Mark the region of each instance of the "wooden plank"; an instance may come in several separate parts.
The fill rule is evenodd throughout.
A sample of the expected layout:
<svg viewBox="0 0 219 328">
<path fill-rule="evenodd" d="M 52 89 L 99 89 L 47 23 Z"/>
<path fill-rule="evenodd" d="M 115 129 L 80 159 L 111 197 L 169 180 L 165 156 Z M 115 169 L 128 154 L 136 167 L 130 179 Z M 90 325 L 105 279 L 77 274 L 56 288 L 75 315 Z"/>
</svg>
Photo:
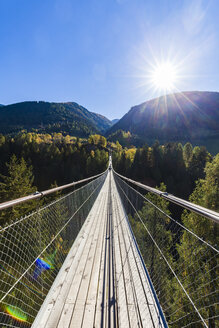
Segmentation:
<svg viewBox="0 0 219 328">
<path fill-rule="evenodd" d="M 110 305 L 109 314 L 111 318 L 110 319 L 110 323 L 108 323 L 114 327 L 118 326 L 117 309 L 117 288 L 115 276 L 116 265 L 115 258 L 114 236 L 114 221 L 113 210 L 112 203 L 113 205 L 112 194 L 112 178 L 113 176 L 111 171 L 110 174 L 110 178 L 111 176 L 110 182 L 109 205 L 108 209 L 109 213 L 108 212 L 109 220 L 109 231 L 110 237 L 109 242 L 110 248 L 110 252 L 109 257 L 110 255 L 110 262 L 109 260 L 110 265 L 109 272 L 110 284 L 109 288 L 110 292 L 110 302 L 109 300 Z"/>
<path fill-rule="evenodd" d="M 65 303 L 64 306 L 63 311 L 62 309 L 61 317 L 58 324 L 58 328 L 66 328 L 68 327 L 71 320 L 72 314 L 72 304 Z"/>
<path fill-rule="evenodd" d="M 77 302 L 77 307 L 75 307 L 69 325 L 66 326 L 66 328 L 68 327 L 75 328 L 81 328 L 83 318 L 84 308 L 84 303 L 83 301 L 81 302 Z M 70 304 L 68 305 L 73 305 L 71 304 Z"/>
<path fill-rule="evenodd" d="M 69 279 L 66 279 L 64 283 L 64 288 L 62 289 L 62 293 L 59 294 L 56 301 L 55 305 L 47 322 L 46 327 L 50 328 L 54 328 L 58 325 L 64 304 L 65 301 L 69 291 L 70 288 L 71 290 L 72 282 L 72 277 L 74 282 L 75 278 L 75 275 L 77 280 L 78 278 L 78 270 L 83 270 L 80 266 L 83 258 L 84 261 L 87 259 L 84 259 L 82 255 L 83 254 L 87 252 L 87 247 L 90 236 L 88 234 L 88 238 L 82 241 L 83 245 L 82 243 L 81 251 L 77 253 L 77 262 L 72 265 L 71 270 L 71 274 L 69 275 Z M 92 235 L 93 230 L 95 225 L 94 225 L 93 223 L 90 230 Z"/>
<path fill-rule="evenodd" d="M 130 326 L 133 327 L 138 327 L 139 325 L 139 320 L 136 305 L 135 295 L 133 289 L 134 288 L 132 275 L 129 260 L 129 252 L 130 248 L 129 245 L 126 245 L 126 240 L 124 237 L 123 228 L 125 223 L 125 219 L 123 221 L 124 215 L 122 216 L 119 210 L 118 205 L 118 192 L 117 192 L 115 184 L 113 182 L 113 187 L 115 190 L 115 196 L 114 200 L 115 212 L 117 212 L 117 220 L 119 220 L 118 233 L 121 251 L 122 262 L 123 268 L 125 285 L 127 298 L 127 305 L 129 314 Z"/>
<path fill-rule="evenodd" d="M 92 240 L 89 252 L 85 265 L 83 277 L 78 293 L 76 301 L 75 306 L 74 312 L 79 308 L 79 312 L 81 309 L 82 304 L 84 304 L 84 309 L 81 320 L 81 326 L 84 318 L 83 316 L 84 312 L 85 314 L 87 297 L 90 285 L 90 281 L 92 280 L 93 270 L 94 263 L 100 259 L 96 257 L 96 251 L 101 238 L 100 236 L 101 230 L 103 223 L 101 219 L 104 208 L 105 205 L 106 207 L 106 200 L 105 196 L 102 191 L 102 195 L 103 201 L 101 207 L 100 205 L 99 211 L 97 217 L 97 224 L 94 235 L 92 239 Z M 75 313 L 74 313 L 70 324 L 70 327 L 74 326 L 75 317 Z M 92 322 L 88 321 L 87 322 L 87 318 L 85 315 L 85 322 L 84 320 L 85 327 L 89 327 L 87 326 Z M 94 301 L 95 303 L 95 299 L 94 297 Z M 92 324 L 93 327 L 93 322 Z M 93 317 L 92 320 L 93 321 Z"/>
<path fill-rule="evenodd" d="M 107 229 L 106 224 L 107 224 L 106 219 L 106 213 L 105 211 L 105 215 L 103 218 L 104 222 L 103 239 L 102 246 L 101 259 L 100 268 L 97 288 L 98 286 L 96 302 L 96 307 L 94 321 L 94 327 L 103 327 L 102 320 L 102 316 L 105 311 L 105 303 L 103 300 L 104 295 L 105 297 L 105 293 L 104 289 L 106 288 L 105 280 L 105 276 L 104 272 L 105 268 L 106 246 L 107 242 L 106 237 L 107 239 L 106 232 Z"/>
<path fill-rule="evenodd" d="M 154 299 L 152 296 L 151 290 L 149 289 L 148 280 L 145 280 L 146 276 L 141 263 L 135 246 L 133 242 L 132 236 L 130 235 L 128 225 L 126 225 L 127 230 L 127 236 L 129 237 L 131 246 L 132 248 L 132 252 L 130 252 L 130 257 L 131 266 L 136 268 L 134 276 L 135 286 L 137 291 L 137 295 L 138 305 L 141 317 L 143 328 L 147 324 L 148 327 L 158 327 L 159 325 L 158 311 L 156 311 L 156 304 Z"/>
<path fill-rule="evenodd" d="M 94 325 L 94 319 L 98 289 L 98 281 L 100 269 L 101 259 L 101 254 L 103 250 L 104 233 L 106 221 L 106 217 L 107 203 L 108 192 L 105 192 L 104 205 L 102 208 L 102 213 L 100 213 L 100 232 L 98 237 L 98 241 L 95 256 L 95 260 L 93 264 L 92 274 L 91 276 L 87 297 L 84 313 L 84 315 L 82 327 L 86 328 L 95 326 Z"/>
<path fill-rule="evenodd" d="M 70 252 L 74 252 L 74 257 L 70 267 L 70 269 L 62 271 L 54 285 L 53 292 L 51 295 L 49 303 L 53 302 L 53 306 L 50 310 L 49 317 L 47 311 L 44 311 L 44 320 L 41 320 L 40 324 L 34 327 L 49 327 L 54 328 L 57 324 L 61 315 L 65 300 L 67 295 L 69 291 L 69 286 L 70 286 L 75 275 L 78 264 L 80 261 L 83 250 L 86 246 L 87 240 L 89 236 L 89 231 L 94 228 L 93 222 L 94 220 L 96 211 L 99 206 L 102 199 L 101 195 L 98 196 L 78 236 Z M 63 265 L 62 270 L 63 268 L 67 269 L 66 265 Z"/>
<path fill-rule="evenodd" d="M 61 292 L 58 296 L 54 307 L 50 316 L 47 322 L 46 327 L 51 328 L 49 327 L 53 328 L 56 327 L 60 319 L 60 318 L 66 297 L 69 291 L 69 289 L 72 283 L 72 278 L 74 279 L 76 273 L 75 272 L 80 263 L 81 255 L 79 251 L 78 254 L 78 260 L 76 264 L 71 266 L 71 274 L 69 275 L 69 279 L 66 279 L 64 283 L 64 287 Z M 86 248 L 86 247 L 87 246 L 83 247 Z"/>
<path fill-rule="evenodd" d="M 141 282 L 140 276 L 139 275 L 139 271 L 135 260 L 133 256 L 133 248 L 131 243 L 132 239 L 130 237 L 130 232 L 128 228 L 127 221 L 123 219 L 123 224 L 121 225 L 123 237 L 125 242 L 126 248 L 126 253 L 128 250 L 128 257 L 127 259 L 129 267 L 131 277 L 129 278 L 132 280 L 134 297 L 136 302 L 136 305 L 135 310 L 137 314 L 138 320 L 138 325 L 144 327 L 146 323 L 148 327 L 153 327 L 153 323 L 152 323 L 148 306 L 146 295 L 144 292 L 144 288 Z M 118 203 L 118 210 L 120 214 L 119 215 L 123 217 L 127 214 L 123 211 L 120 203 Z"/>
<path fill-rule="evenodd" d="M 121 223 L 119 218 L 118 217 L 117 212 L 115 208 L 114 198 L 117 197 L 115 188 L 112 188 L 112 210 L 114 219 L 113 220 L 114 226 L 113 231 L 114 229 L 114 246 L 115 254 L 116 270 L 115 274 L 117 289 L 117 305 L 118 309 L 119 327 L 124 328 L 130 327 L 129 315 L 128 308 L 126 290 L 125 283 L 126 283 L 124 274 L 124 270 L 122 260 L 122 253 L 121 246 L 119 238 L 119 227 Z"/>
<path fill-rule="evenodd" d="M 69 278 L 71 280 L 75 269 L 73 263 L 77 261 L 80 256 L 80 252 L 82 248 L 86 245 L 87 232 L 92 225 L 92 216 L 89 212 L 89 214 L 71 249 L 57 277 L 52 286 L 50 291 L 41 308 L 38 315 L 35 320 L 32 326 L 34 328 L 41 328 L 45 327 L 47 321 L 56 303 L 58 297 L 60 293 L 64 294 L 66 290 L 66 285 L 68 285 Z"/>
<path fill-rule="evenodd" d="M 79 292 L 81 282 L 83 277 L 86 261 L 87 261 L 90 248 L 96 229 L 97 223 L 96 217 L 97 218 L 96 212 L 97 212 L 96 210 L 93 214 L 94 216 L 94 220 L 92 228 L 92 230 L 88 236 L 87 243 L 86 241 L 86 246 L 84 249 L 82 254 L 81 255 L 80 261 L 76 270 L 76 273 L 69 290 L 68 295 L 66 299 L 66 302 L 71 303 L 75 303 L 77 298 L 78 290 Z"/>
<path fill-rule="evenodd" d="M 71 283 L 69 287 L 68 293 L 66 297 L 65 302 L 67 304 L 71 304 L 71 311 L 72 315 L 70 319 L 69 325 L 72 320 L 76 320 L 79 324 L 80 320 L 82 323 L 83 314 L 82 309 L 82 305 L 81 301 L 79 305 L 79 309 L 75 309 L 78 292 L 79 292 L 81 284 L 85 277 L 84 272 L 89 253 L 92 242 L 94 235 L 97 230 L 97 224 L 98 222 L 96 213 L 101 210 L 101 204 L 103 203 L 103 199 L 101 195 L 101 201 L 99 204 L 99 208 L 94 208 L 94 211 L 92 212 L 93 218 L 94 216 L 92 228 L 89 234 L 86 242 L 86 246 L 83 250 L 83 253 L 81 253 L 80 260 L 76 269 L 76 272 L 74 278 Z M 79 312 L 81 314 L 81 318 L 79 321 Z M 63 321 L 61 317 L 60 322 Z"/>
<path fill-rule="evenodd" d="M 105 256 L 104 271 L 104 278 L 105 284 L 104 293 L 102 301 L 102 304 L 104 311 L 102 314 L 102 327 L 107 327 L 108 319 L 108 295 L 109 291 L 108 287 L 108 274 L 109 266 L 108 268 L 109 260 L 109 225 L 107 211 L 106 214 L 106 239 L 105 250 L 106 258 Z"/>
<path fill-rule="evenodd" d="M 130 231 L 127 221 L 127 217 L 122 204 L 119 194 L 117 200 L 119 215 L 121 217 L 125 217 L 126 220 L 123 220 L 123 235 L 126 241 L 125 242 L 128 247 L 130 247 L 129 258 L 130 266 L 132 270 L 134 285 L 136 292 L 135 294 L 137 299 L 138 306 L 138 310 L 140 314 L 142 325 L 144 328 L 146 324 L 148 327 L 160 327 L 159 315 L 157 310 L 156 303 L 154 299 L 144 270 L 141 262 Z"/>
</svg>

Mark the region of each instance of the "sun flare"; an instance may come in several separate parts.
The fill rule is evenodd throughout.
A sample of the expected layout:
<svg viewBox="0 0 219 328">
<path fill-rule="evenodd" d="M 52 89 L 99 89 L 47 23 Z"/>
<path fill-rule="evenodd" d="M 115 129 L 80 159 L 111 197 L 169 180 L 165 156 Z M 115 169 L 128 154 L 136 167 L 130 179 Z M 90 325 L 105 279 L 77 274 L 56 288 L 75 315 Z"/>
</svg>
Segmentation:
<svg viewBox="0 0 219 328">
<path fill-rule="evenodd" d="M 154 69 L 154 70 L 151 75 L 151 78 L 152 82 L 156 88 L 169 90 L 174 88 L 177 78 L 177 71 L 175 67 L 170 63 L 168 62 L 157 65 Z"/>
</svg>

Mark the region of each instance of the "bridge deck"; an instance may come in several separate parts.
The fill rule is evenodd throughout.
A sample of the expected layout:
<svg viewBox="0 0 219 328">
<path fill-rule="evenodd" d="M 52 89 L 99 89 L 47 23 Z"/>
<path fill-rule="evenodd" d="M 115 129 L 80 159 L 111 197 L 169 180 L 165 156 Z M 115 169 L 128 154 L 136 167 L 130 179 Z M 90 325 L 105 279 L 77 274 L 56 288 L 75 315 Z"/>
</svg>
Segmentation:
<svg viewBox="0 0 219 328">
<path fill-rule="evenodd" d="M 115 183 L 112 172 L 109 172 L 101 191 L 96 200 L 55 281 L 32 327 L 37 328 L 48 327 L 46 328 L 101 327 L 163 327 L 159 320 L 159 316 L 155 301 L 131 234 L 129 228 L 126 217 Z"/>
</svg>

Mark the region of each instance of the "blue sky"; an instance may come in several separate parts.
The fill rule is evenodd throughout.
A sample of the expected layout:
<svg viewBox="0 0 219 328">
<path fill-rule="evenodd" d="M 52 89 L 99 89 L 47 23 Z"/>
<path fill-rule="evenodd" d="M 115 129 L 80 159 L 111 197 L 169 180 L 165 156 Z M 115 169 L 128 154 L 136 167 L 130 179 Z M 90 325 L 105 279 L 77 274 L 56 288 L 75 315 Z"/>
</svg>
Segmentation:
<svg viewBox="0 0 219 328">
<path fill-rule="evenodd" d="M 167 60 L 177 66 L 179 78 L 176 84 L 176 90 L 198 90 L 219 91 L 219 0 L 152 0 L 37 0 L 0 0 L 0 103 L 6 104 L 28 100 L 41 100 L 58 102 L 75 101 L 92 111 L 100 113 L 111 119 L 121 117 L 133 106 L 155 97 L 163 94 L 164 90 L 156 90 L 152 86 L 148 75 L 155 64 Z"/>
</svg>

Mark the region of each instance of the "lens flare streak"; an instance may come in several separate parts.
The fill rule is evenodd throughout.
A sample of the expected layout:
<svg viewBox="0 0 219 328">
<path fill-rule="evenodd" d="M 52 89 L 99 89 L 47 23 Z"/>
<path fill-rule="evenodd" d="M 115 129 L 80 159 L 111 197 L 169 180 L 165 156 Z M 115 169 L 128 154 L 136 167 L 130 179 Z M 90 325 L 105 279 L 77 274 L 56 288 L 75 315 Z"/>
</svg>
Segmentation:
<svg viewBox="0 0 219 328">
<path fill-rule="evenodd" d="M 27 322 L 27 315 L 23 312 L 25 311 L 23 311 L 17 307 L 13 306 L 6 306 L 5 309 L 6 312 L 14 319 L 21 322 Z"/>
</svg>

